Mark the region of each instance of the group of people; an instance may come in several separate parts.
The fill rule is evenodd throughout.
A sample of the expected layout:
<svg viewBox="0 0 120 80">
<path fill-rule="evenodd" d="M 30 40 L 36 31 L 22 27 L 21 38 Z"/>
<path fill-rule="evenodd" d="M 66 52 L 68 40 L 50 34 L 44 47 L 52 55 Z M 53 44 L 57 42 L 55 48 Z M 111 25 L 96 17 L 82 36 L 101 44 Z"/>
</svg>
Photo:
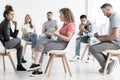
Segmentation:
<svg viewBox="0 0 120 80">
<path fill-rule="evenodd" d="M 22 30 L 23 34 L 22 38 L 27 41 L 30 41 L 32 46 L 32 55 L 35 55 L 34 59 L 34 63 L 30 66 L 29 70 L 32 70 L 32 75 L 38 75 L 44 73 L 42 72 L 43 54 L 46 53 L 51 50 L 61 50 L 65 49 L 70 40 L 74 34 L 75 32 L 75 28 L 74 17 L 72 11 L 68 8 L 63 8 L 59 10 L 60 16 L 60 20 L 63 21 L 63 25 L 59 31 L 58 28 L 57 21 L 52 19 L 53 12 L 48 12 L 47 15 L 48 21 L 47 21 L 43 24 L 42 31 L 43 34 L 39 35 L 39 39 L 37 38 L 37 34 L 35 28 L 35 27 L 33 24 L 31 16 L 28 13 L 25 17 L 24 25 L 22 26 Z M 97 60 L 100 63 L 101 67 L 99 70 L 100 73 L 103 73 L 104 68 L 106 63 L 107 57 L 107 55 L 103 54 L 102 51 L 110 49 L 115 50 L 120 48 L 120 15 L 114 11 L 112 5 L 107 3 L 106 3 L 102 5 L 101 8 L 105 16 L 106 16 L 110 19 L 109 20 L 110 23 L 108 32 L 109 31 L 108 35 L 100 35 L 97 33 L 94 34 L 94 37 L 98 39 L 100 42 L 100 43 L 90 46 L 88 52 L 92 54 Z M 22 52 L 23 47 L 21 45 L 21 40 L 18 38 L 17 37 L 19 31 L 18 29 L 17 22 L 13 20 L 14 16 L 14 11 L 12 7 L 13 6 L 7 5 L 3 14 L 4 18 L 0 25 L 0 39 L 5 47 L 5 48 L 9 49 L 16 48 L 17 50 L 17 70 L 20 71 L 26 71 L 26 69 L 22 66 L 22 62 L 26 62 L 24 59 L 24 55 L 23 57 Z M 80 46 L 81 42 L 88 43 L 89 43 L 90 39 L 92 35 L 92 24 L 87 20 L 87 16 L 85 15 L 81 15 L 80 17 L 81 23 L 79 28 L 80 30 L 79 35 L 80 36 L 76 38 L 76 52 L 75 57 L 77 54 L 77 59 L 79 59 L 80 55 Z M 107 73 L 110 74 L 113 70 L 116 63 L 116 61 L 112 59 L 111 60 L 111 61 L 107 70 Z M 15 28 L 14 32 L 11 28 L 11 24 L 14 24 Z"/>
</svg>

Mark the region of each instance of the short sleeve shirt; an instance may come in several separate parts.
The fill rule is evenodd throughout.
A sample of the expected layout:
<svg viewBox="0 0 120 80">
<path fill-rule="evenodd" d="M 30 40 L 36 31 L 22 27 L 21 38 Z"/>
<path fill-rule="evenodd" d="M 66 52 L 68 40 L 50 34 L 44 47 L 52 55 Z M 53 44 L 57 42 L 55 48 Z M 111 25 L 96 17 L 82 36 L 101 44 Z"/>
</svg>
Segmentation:
<svg viewBox="0 0 120 80">
<path fill-rule="evenodd" d="M 43 23 L 43 27 L 46 31 L 47 32 L 54 32 L 56 30 L 57 22 L 56 20 L 52 20 L 50 21 L 45 21 L 47 22 Z"/>
<path fill-rule="evenodd" d="M 112 34 L 113 28 L 119 28 L 120 30 L 120 15 L 118 13 L 114 12 L 110 17 L 109 22 L 110 23 L 109 26 L 109 32 L 108 30 L 110 36 L 111 32 Z M 119 45 L 120 47 L 120 32 L 119 30 L 119 35 L 117 39 L 111 41 L 114 42 L 112 43 Z"/>
</svg>

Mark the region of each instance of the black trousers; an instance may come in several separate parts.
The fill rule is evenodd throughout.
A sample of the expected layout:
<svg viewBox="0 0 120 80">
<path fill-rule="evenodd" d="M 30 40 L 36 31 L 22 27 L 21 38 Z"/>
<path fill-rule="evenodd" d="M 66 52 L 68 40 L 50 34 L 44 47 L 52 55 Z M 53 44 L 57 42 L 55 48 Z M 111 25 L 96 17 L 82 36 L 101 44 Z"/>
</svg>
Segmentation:
<svg viewBox="0 0 120 80">
<path fill-rule="evenodd" d="M 17 51 L 17 64 L 20 65 L 21 65 L 22 57 L 22 50 L 23 48 L 21 44 L 21 40 L 17 38 L 12 38 L 14 39 L 10 39 L 10 40 L 5 42 L 5 45 L 6 49 L 11 49 L 15 48 Z"/>
</svg>

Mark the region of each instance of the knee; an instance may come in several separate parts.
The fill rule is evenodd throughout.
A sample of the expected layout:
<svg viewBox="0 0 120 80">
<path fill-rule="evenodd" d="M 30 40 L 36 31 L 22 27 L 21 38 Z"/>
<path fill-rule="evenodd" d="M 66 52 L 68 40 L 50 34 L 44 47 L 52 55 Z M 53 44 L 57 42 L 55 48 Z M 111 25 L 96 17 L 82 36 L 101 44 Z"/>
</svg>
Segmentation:
<svg viewBox="0 0 120 80">
<path fill-rule="evenodd" d="M 18 37 L 17 39 L 18 43 L 21 43 L 21 41 Z"/>
<path fill-rule="evenodd" d="M 89 51 L 93 54 L 97 52 L 94 51 L 96 50 L 94 45 L 89 47 Z"/>
<path fill-rule="evenodd" d="M 35 38 L 36 36 L 37 38 L 37 34 L 33 34 Z"/>
</svg>

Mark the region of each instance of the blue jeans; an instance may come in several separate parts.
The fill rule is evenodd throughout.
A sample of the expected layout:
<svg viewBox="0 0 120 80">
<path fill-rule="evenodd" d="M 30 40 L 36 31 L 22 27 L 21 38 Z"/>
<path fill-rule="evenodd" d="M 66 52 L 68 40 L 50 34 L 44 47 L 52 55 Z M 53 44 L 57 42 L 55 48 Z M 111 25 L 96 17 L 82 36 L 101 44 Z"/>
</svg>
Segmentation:
<svg viewBox="0 0 120 80">
<path fill-rule="evenodd" d="M 24 40 L 27 41 L 31 42 L 32 43 L 31 47 L 32 45 L 32 49 L 34 49 L 36 44 L 37 34 L 24 34 L 23 37 Z"/>
<path fill-rule="evenodd" d="M 86 37 L 79 37 L 81 38 L 77 40 L 76 38 L 76 53 L 74 53 L 78 56 L 80 56 L 81 43 L 81 42 L 86 43 L 88 43 L 88 38 Z M 90 55 L 91 54 L 88 50 L 88 55 Z"/>
<path fill-rule="evenodd" d="M 53 36 L 48 36 L 45 34 L 41 34 L 40 36 L 39 34 L 39 39 L 42 38 L 46 39 L 57 40 L 57 37 Z"/>
</svg>

